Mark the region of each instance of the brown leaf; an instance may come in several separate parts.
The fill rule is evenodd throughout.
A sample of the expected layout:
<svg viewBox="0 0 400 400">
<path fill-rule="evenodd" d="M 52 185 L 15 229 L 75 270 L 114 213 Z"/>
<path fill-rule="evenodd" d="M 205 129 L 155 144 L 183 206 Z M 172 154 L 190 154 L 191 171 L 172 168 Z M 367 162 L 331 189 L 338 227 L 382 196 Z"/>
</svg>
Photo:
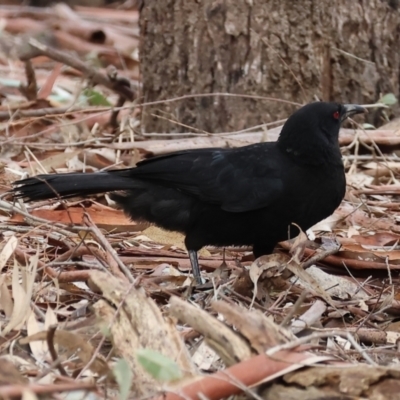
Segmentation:
<svg viewBox="0 0 400 400">
<path fill-rule="evenodd" d="M 242 307 L 224 302 L 225 301 L 214 301 L 212 304 L 212 308 L 219 313 L 223 314 L 228 323 L 233 326 L 245 337 L 249 340 L 252 348 L 256 349 L 259 354 L 263 353 L 268 349 L 279 344 L 285 343 L 296 338 L 289 331 L 276 325 L 273 320 L 267 317 L 259 310 L 254 310 L 250 311 Z"/>
<path fill-rule="evenodd" d="M 297 224 L 292 224 L 295 226 L 299 229 L 300 232 L 298 236 L 296 237 L 294 242 L 290 250 L 290 254 L 292 255 L 293 259 L 296 264 L 300 264 L 301 260 L 302 260 L 308 239 L 307 235 L 305 234 Z"/>
<path fill-rule="evenodd" d="M 73 332 L 61 330 L 56 330 L 54 336 L 54 343 L 58 345 L 60 349 L 60 353 L 64 355 L 64 357 L 68 358 L 74 355 L 77 355 L 84 365 L 88 364 L 91 360 L 94 354 L 95 350 L 87 340 L 81 336 Z M 110 372 L 110 370 L 107 363 L 101 355 L 97 354 L 93 362 L 90 366 L 90 369 L 101 376 L 106 375 Z M 20 344 L 27 344 L 36 341 L 46 341 L 48 332 L 46 331 L 42 331 L 35 334 L 19 340 Z"/>
<path fill-rule="evenodd" d="M 6 385 L 17 384 L 21 384 L 25 385 L 29 382 L 28 378 L 22 376 L 20 372 L 12 362 L 8 360 L 4 357 L 0 357 L 0 386 Z"/>
<path fill-rule="evenodd" d="M 84 214 L 88 213 L 95 224 L 100 228 L 111 230 L 118 232 L 134 232 L 143 229 L 148 223 L 136 223 L 124 215 L 123 211 L 100 205 L 100 204 L 95 203 L 84 208 L 80 207 L 70 207 L 66 209 L 59 209 L 55 210 L 45 209 L 35 209 L 31 211 L 31 214 L 36 217 L 42 218 L 51 221 L 66 224 L 82 224 Z M 19 214 L 15 214 L 10 218 L 9 222 L 17 223 L 21 223 L 25 222 L 25 217 Z"/>
</svg>

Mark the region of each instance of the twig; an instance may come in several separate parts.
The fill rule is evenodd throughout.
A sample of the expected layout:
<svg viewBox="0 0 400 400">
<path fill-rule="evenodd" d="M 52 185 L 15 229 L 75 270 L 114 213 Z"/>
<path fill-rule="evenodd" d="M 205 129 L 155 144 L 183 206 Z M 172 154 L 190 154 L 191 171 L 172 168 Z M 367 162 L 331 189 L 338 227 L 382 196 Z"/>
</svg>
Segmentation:
<svg viewBox="0 0 400 400">
<path fill-rule="evenodd" d="M 330 49 L 335 50 L 340 53 L 354 59 L 365 63 L 368 64 L 375 66 L 375 62 L 373 62 L 369 60 L 364 59 L 354 55 L 355 54 L 350 53 L 340 49 L 333 46 L 330 47 L 332 48 Z"/>
<path fill-rule="evenodd" d="M 297 334 L 307 328 L 311 327 L 320 319 L 322 315 L 326 310 L 326 304 L 322 301 L 318 299 L 314 302 L 310 308 L 299 317 L 293 321 L 290 327 L 291 331 L 295 334 Z"/>
<path fill-rule="evenodd" d="M 57 325 L 53 325 L 48 328 L 46 338 L 47 345 L 51 356 L 56 368 L 57 368 L 61 375 L 65 376 L 69 376 L 68 375 L 61 363 L 61 361 L 58 356 L 54 346 L 54 337 L 56 329 L 57 329 Z"/>
<path fill-rule="evenodd" d="M 92 233 L 102 245 L 104 248 L 112 257 L 116 262 L 121 270 L 125 275 L 130 282 L 132 283 L 136 282 L 132 275 L 130 270 L 125 265 L 121 260 L 115 250 L 107 240 L 104 236 L 100 230 L 95 224 L 88 213 L 84 213 L 84 217 L 86 220 L 85 222 L 90 229 Z"/>
<path fill-rule="evenodd" d="M 358 351 L 363 358 L 370 364 L 374 366 L 378 366 L 377 365 L 368 354 L 367 355 L 366 349 L 361 348 L 361 347 L 350 333 L 347 336 L 347 340 L 353 345 L 354 349 Z"/>
<path fill-rule="evenodd" d="M 316 339 L 331 338 L 335 336 L 343 337 L 349 340 L 352 345 L 355 341 L 353 336 L 348 332 L 334 330 L 329 332 L 317 332 L 287 343 L 279 345 L 267 350 L 266 355 L 268 356 L 272 356 L 280 351 L 293 349 L 307 343 L 309 343 Z M 370 364 L 376 366 L 376 363 L 363 351 L 359 352 L 365 360 Z M 355 349 L 359 350 L 359 346 Z"/>
<path fill-rule="evenodd" d="M 54 240 L 58 241 L 63 240 L 63 235 L 57 231 L 53 232 L 53 233 L 48 231 L 42 230 L 37 227 L 25 226 L 15 226 L 10 224 L 4 225 L 5 224 L 0 224 L 0 231 L 11 231 L 19 233 L 33 233 L 33 234 L 46 236 Z M 65 241 L 64 243 L 68 246 L 68 245 Z"/>
<path fill-rule="evenodd" d="M 21 83 L 19 88 L 22 93 L 24 94 L 28 101 L 33 101 L 37 99 L 37 94 L 38 90 L 37 85 L 34 69 L 30 60 L 25 61 L 25 71 L 27 80 L 27 84 L 26 86 Z"/>
<path fill-rule="evenodd" d="M 190 94 L 168 99 L 141 103 L 136 104 L 137 107 L 143 107 L 157 105 L 189 99 L 193 98 L 214 97 L 231 97 L 246 98 L 258 100 L 270 101 L 283 103 L 301 107 L 303 104 L 295 102 L 278 98 L 262 96 L 240 94 L 221 92 L 213 92 L 215 93 L 210 93 Z"/>
<path fill-rule="evenodd" d="M 262 128 L 266 128 L 271 126 L 283 124 L 287 119 L 282 119 L 266 123 L 257 125 L 247 128 L 236 131 L 227 132 L 211 133 L 205 133 L 203 134 L 199 132 L 198 133 L 188 132 L 181 133 L 175 132 L 173 134 L 169 133 L 150 133 L 142 132 L 140 136 L 147 137 L 165 137 L 169 138 L 172 136 L 176 137 L 183 136 L 192 136 L 196 137 L 203 136 L 215 136 L 215 137 L 228 135 L 241 134 L 254 131 Z M 400 160 L 397 156 L 396 159 Z M 265 132 L 268 133 L 268 131 Z"/>
<path fill-rule="evenodd" d="M 83 73 L 89 80 L 95 84 L 100 84 L 114 91 L 128 100 L 133 101 L 135 96 L 134 93 L 128 85 L 126 79 L 119 79 L 113 80 L 102 73 L 90 67 L 78 58 L 45 45 L 35 39 L 31 38 L 28 42 L 34 50 L 19 57 L 23 61 L 30 59 L 39 55 L 44 55 L 54 60 L 69 66 Z"/>
<path fill-rule="evenodd" d="M 0 209 L 17 213 L 27 218 L 27 222 L 33 225 L 49 226 L 56 227 L 59 229 L 56 231 L 65 236 L 70 237 L 74 237 L 77 235 L 74 235 L 66 229 L 77 232 L 82 231 L 91 231 L 91 229 L 83 226 L 68 226 L 63 224 L 57 223 L 52 222 L 38 217 L 33 216 L 27 212 L 26 212 L 10 203 L 0 199 Z"/>
<path fill-rule="evenodd" d="M 307 290 L 304 290 L 298 298 L 296 302 L 293 306 L 289 312 L 285 317 L 282 322 L 281 321 L 280 327 L 285 327 L 288 325 L 292 318 L 297 312 L 303 303 L 308 294 L 309 294 Z"/>
<path fill-rule="evenodd" d="M 330 249 L 324 250 L 320 252 L 316 252 L 311 258 L 301 264 L 302 269 L 306 269 L 327 257 L 331 255 L 335 254 L 339 251 L 341 246 L 339 242 L 338 244 L 339 245 L 335 247 Z"/>
<path fill-rule="evenodd" d="M 381 298 L 386 287 L 386 280 L 384 280 L 380 291 L 378 297 L 371 310 L 366 317 L 358 327 L 357 326 L 356 332 L 364 326 L 369 320 L 375 312 L 377 309 Z"/>
<path fill-rule="evenodd" d="M 16 110 L 15 117 L 22 118 L 40 117 L 52 115 L 64 115 L 65 111 L 70 111 L 70 107 L 59 107 L 55 108 L 45 108 L 25 110 Z M 10 117 L 10 111 L 0 111 L 0 120 L 8 120 Z M 78 111 L 82 112 L 83 110 L 78 109 L 74 109 L 74 112 Z M 90 112 L 95 112 L 98 110 L 93 110 Z M 29 137 L 31 136 L 26 136 Z"/>
</svg>

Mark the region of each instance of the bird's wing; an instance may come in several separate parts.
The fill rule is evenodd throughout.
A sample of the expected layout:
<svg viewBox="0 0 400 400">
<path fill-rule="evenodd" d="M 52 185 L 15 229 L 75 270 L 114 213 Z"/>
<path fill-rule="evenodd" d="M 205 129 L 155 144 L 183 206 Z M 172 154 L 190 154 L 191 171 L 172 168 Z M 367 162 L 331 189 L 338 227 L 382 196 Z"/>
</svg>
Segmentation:
<svg viewBox="0 0 400 400">
<path fill-rule="evenodd" d="M 264 143 L 235 149 L 203 149 L 178 152 L 143 161 L 135 168 L 130 170 L 134 177 L 150 181 L 156 184 L 172 187 L 198 198 L 202 201 L 220 205 L 223 210 L 231 212 L 245 212 L 265 207 L 279 199 L 283 190 L 283 184 L 280 172 L 280 154 L 274 143 Z"/>
</svg>

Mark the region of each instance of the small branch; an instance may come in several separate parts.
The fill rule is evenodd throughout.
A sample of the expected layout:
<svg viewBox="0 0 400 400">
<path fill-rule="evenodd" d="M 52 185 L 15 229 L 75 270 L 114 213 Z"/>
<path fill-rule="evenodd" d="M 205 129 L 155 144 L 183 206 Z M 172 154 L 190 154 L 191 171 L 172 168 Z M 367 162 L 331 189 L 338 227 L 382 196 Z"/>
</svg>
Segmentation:
<svg viewBox="0 0 400 400">
<path fill-rule="evenodd" d="M 0 398 L 4 399 L 23 396 L 24 393 L 28 392 L 32 392 L 37 395 L 44 394 L 50 394 L 55 393 L 77 391 L 92 390 L 96 390 L 96 385 L 90 382 L 83 382 L 81 383 L 78 382 L 74 383 L 70 383 L 50 384 L 44 385 L 38 384 L 20 385 L 22 384 L 6 385 L 0 387 Z"/>
<path fill-rule="evenodd" d="M 38 92 L 36 79 L 34 69 L 30 60 L 26 60 L 28 61 L 25 61 L 25 69 L 27 81 L 26 85 L 21 84 L 19 88 L 22 94 L 26 97 L 28 101 L 35 101 L 37 98 L 37 92 Z"/>
<path fill-rule="evenodd" d="M 359 351 L 361 356 L 370 364 L 376 366 L 376 363 L 368 356 L 364 350 L 360 351 L 360 346 L 354 346 L 356 342 L 354 338 L 350 332 L 341 331 L 337 330 L 333 330 L 329 332 L 317 332 L 307 336 L 298 339 L 284 344 L 276 346 L 268 350 L 266 353 L 267 356 L 271 356 L 282 351 L 294 349 L 302 345 L 309 343 L 316 339 L 331 338 L 335 336 L 339 336 L 346 339 Z"/>
<path fill-rule="evenodd" d="M 336 247 L 321 251 L 322 252 L 317 252 L 309 259 L 301 264 L 301 266 L 304 270 L 320 261 L 329 256 L 337 253 L 340 249 L 341 245 L 339 243 Z"/>
<path fill-rule="evenodd" d="M 134 93 L 131 88 L 127 86 L 126 79 L 121 79 L 111 80 L 104 74 L 92 68 L 77 58 L 67 53 L 56 50 L 32 38 L 28 42 L 32 47 L 30 52 L 28 51 L 20 55 L 20 59 L 23 61 L 42 55 L 46 56 L 54 60 L 69 66 L 83 73 L 94 85 L 99 84 L 104 86 L 117 93 L 121 96 L 130 101 L 133 101 L 135 97 Z"/>
<path fill-rule="evenodd" d="M 47 332 L 46 339 L 47 345 L 51 356 L 56 368 L 57 368 L 61 375 L 65 376 L 69 376 L 68 375 L 63 367 L 55 349 L 54 342 L 54 337 L 57 327 L 58 326 L 54 325 L 49 327 Z"/>
<path fill-rule="evenodd" d="M 101 244 L 105 250 L 109 253 L 116 262 L 121 270 L 125 275 L 129 281 L 129 282 L 134 283 L 135 281 L 130 271 L 121 260 L 115 250 L 110 244 L 101 232 L 99 228 L 95 224 L 91 218 L 89 214 L 85 213 L 84 219 L 86 219 L 85 224 L 91 229 L 92 233 L 97 239 Z"/>
<path fill-rule="evenodd" d="M 307 296 L 309 294 L 307 290 L 304 290 L 298 298 L 296 302 L 280 324 L 280 327 L 287 327 L 289 324 L 293 316 L 298 312 L 300 308 Z"/>
</svg>

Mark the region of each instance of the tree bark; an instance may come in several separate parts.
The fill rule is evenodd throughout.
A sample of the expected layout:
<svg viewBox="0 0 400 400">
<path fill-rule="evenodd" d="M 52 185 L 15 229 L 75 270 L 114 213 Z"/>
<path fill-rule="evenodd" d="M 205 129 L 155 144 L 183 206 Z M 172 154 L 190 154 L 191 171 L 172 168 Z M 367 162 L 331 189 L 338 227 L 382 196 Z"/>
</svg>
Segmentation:
<svg viewBox="0 0 400 400">
<path fill-rule="evenodd" d="M 376 102 L 381 94 L 390 93 L 399 94 L 399 13 L 396 0 L 298 0 L 144 0 L 140 21 L 142 39 L 140 51 L 144 101 L 148 102 L 195 94 L 226 93 L 276 98 L 276 101 L 237 97 L 216 96 L 191 98 L 144 107 L 141 126 L 145 132 L 223 132 L 234 131 L 287 117 L 298 106 L 277 101 L 284 100 L 303 104 L 317 98 L 327 101 L 350 102 L 362 104 Z"/>
</svg>

